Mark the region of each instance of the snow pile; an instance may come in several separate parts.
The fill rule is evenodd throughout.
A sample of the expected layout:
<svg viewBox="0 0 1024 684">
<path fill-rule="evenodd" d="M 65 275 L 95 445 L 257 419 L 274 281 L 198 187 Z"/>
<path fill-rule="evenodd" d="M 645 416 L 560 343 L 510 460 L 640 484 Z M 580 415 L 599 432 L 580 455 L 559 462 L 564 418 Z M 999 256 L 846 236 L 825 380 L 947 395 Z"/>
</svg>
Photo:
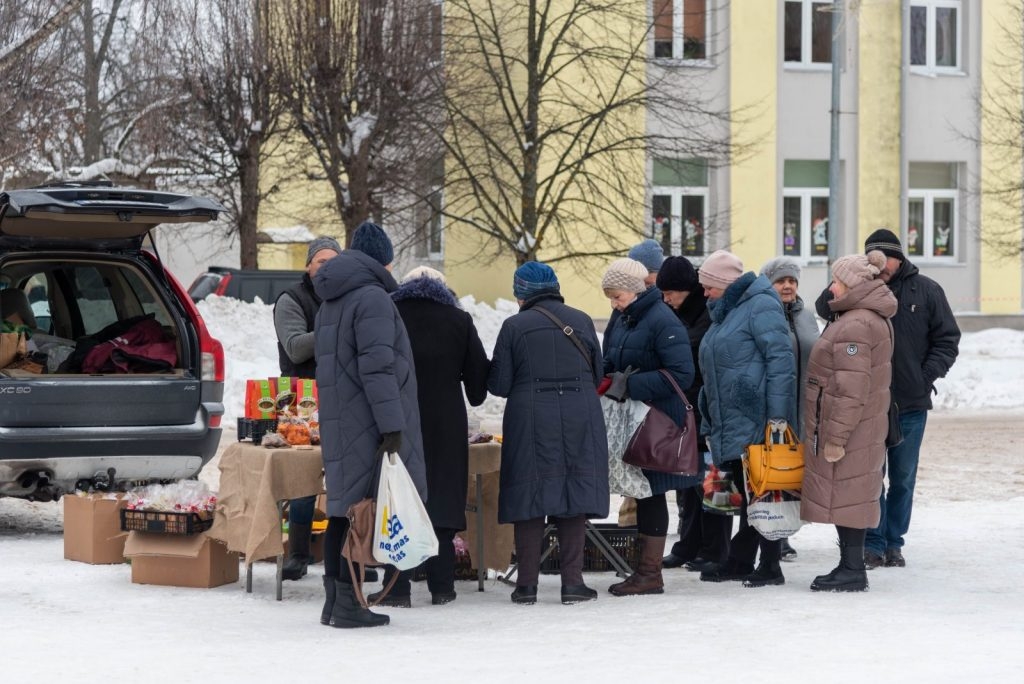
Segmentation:
<svg viewBox="0 0 1024 684">
<path fill-rule="evenodd" d="M 946 378 L 936 381 L 937 394 L 933 396 L 934 407 L 939 410 L 954 409 L 1014 409 L 1024 407 L 1024 393 L 1020 389 L 1024 376 L 1024 332 L 1000 328 L 993 328 L 977 332 L 964 334 L 960 342 L 958 358 Z"/>
<path fill-rule="evenodd" d="M 268 236 L 272 242 L 279 243 L 310 242 L 317 237 L 307 226 L 303 225 L 295 225 L 297 226 L 285 227 L 265 228 L 260 231 Z"/>
</svg>

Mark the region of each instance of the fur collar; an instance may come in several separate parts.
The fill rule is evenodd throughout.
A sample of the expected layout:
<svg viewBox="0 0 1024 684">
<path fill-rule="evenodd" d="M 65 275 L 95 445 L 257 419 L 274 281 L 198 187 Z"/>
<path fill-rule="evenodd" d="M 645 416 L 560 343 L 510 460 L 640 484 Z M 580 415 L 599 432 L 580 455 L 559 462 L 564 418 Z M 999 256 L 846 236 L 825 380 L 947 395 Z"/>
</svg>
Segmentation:
<svg viewBox="0 0 1024 684">
<path fill-rule="evenodd" d="M 398 288 L 392 295 L 392 299 L 396 302 L 411 299 L 424 299 L 434 301 L 441 304 L 460 308 L 454 293 L 443 283 L 433 278 L 422 276 L 403 283 Z"/>
</svg>

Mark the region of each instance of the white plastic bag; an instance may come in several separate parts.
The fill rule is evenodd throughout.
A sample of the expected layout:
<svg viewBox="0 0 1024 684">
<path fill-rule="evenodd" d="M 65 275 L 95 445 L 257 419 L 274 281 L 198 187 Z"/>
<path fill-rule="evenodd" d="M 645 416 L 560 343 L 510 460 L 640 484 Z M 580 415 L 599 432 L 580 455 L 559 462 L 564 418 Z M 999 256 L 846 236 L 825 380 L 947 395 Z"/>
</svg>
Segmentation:
<svg viewBox="0 0 1024 684">
<path fill-rule="evenodd" d="M 768 491 L 763 495 L 749 502 L 747 510 L 747 519 L 749 524 L 768 540 L 776 540 L 789 537 L 796 533 L 803 524 L 800 515 L 800 499 L 798 493 L 788 491 Z"/>
<path fill-rule="evenodd" d="M 652 497 L 652 490 L 649 482 L 641 469 L 635 466 L 623 463 L 622 457 L 630 438 L 647 415 L 649 407 L 642 402 L 633 400 L 619 402 L 606 397 L 601 397 L 601 404 L 605 419 L 608 447 L 609 469 L 609 490 L 614 493 L 639 499 Z"/>
<path fill-rule="evenodd" d="M 398 570 L 411 570 L 438 553 L 438 542 L 426 509 L 404 464 L 397 453 L 388 453 L 383 459 L 378 489 L 373 554 L 378 562 L 395 566 Z"/>
</svg>

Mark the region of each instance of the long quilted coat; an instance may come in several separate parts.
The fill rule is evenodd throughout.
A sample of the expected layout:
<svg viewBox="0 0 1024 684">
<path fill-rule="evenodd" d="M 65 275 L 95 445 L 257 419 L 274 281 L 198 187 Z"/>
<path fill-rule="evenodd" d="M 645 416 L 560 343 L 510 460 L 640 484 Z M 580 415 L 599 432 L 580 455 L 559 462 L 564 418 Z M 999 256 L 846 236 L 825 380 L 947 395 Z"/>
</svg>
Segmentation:
<svg viewBox="0 0 1024 684">
<path fill-rule="evenodd" d="M 600 349 L 592 321 L 585 313 L 564 305 L 561 297 L 553 293 L 540 295 L 525 302 L 519 312 L 504 321 L 495 346 L 487 387 L 494 396 L 508 397 L 504 414 L 499 496 L 499 521 L 506 524 L 545 516 L 606 518 L 609 508 L 608 457 L 604 419 L 596 389 L 601 366 Z M 542 305 L 571 328 L 589 352 L 589 360 L 548 317 L 533 309 Z"/>
<path fill-rule="evenodd" d="M 647 402 L 673 419 L 677 425 L 683 426 L 685 404 L 659 369 L 668 370 L 682 391 L 690 387 L 694 379 L 693 354 L 687 329 L 673 311 L 664 303 L 659 289 L 651 286 L 610 322 L 604 336 L 604 373 L 624 371 L 630 366 L 637 371 L 628 378 L 629 398 Z M 655 495 L 695 485 L 702 480 L 700 476 L 689 477 L 645 470 L 645 474 Z"/>
<path fill-rule="evenodd" d="M 709 301 L 712 324 L 701 343 L 699 357 L 704 384 L 699 397 L 702 419 L 701 433 L 706 435 L 715 465 L 740 460 L 749 444 L 763 443 L 768 419 L 782 418 L 792 423 L 795 417 L 796 390 L 794 354 L 781 301 L 766 277 L 747 272 L 729 286 L 718 300 Z"/>
<path fill-rule="evenodd" d="M 350 505 L 367 495 L 376 472 L 375 453 L 383 433 L 399 431 L 403 434 L 400 454 L 423 500 L 427 498 L 427 491 L 413 355 L 405 326 L 388 293 L 398 288 L 394 278 L 376 260 L 356 250 L 346 250 L 320 268 L 314 278 L 314 288 L 323 301 L 316 318 L 315 341 L 320 427 L 328 503 L 327 514 L 332 517 L 345 516 Z"/>
<path fill-rule="evenodd" d="M 881 492 L 890 395 L 892 345 L 888 321 L 897 311 L 897 300 L 881 279 L 858 284 L 829 305 L 839 316 L 828 325 L 812 349 L 804 398 L 805 465 L 800 514 L 804 520 L 861 529 L 872 528 L 878 524 L 880 512 L 878 501 Z M 826 442 L 845 447 L 845 457 L 830 464 L 822 455 Z"/>
</svg>

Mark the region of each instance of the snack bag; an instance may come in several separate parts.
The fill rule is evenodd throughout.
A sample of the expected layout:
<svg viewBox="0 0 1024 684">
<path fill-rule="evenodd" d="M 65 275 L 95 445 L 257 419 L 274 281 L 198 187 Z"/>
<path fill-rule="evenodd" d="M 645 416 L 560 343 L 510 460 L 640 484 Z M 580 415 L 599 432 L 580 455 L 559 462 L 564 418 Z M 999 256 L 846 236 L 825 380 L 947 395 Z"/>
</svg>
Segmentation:
<svg viewBox="0 0 1024 684">
<path fill-rule="evenodd" d="M 293 384 L 293 378 L 286 376 L 268 378 L 276 404 L 276 409 L 279 416 L 290 415 L 295 415 L 296 396 Z"/>
<path fill-rule="evenodd" d="M 251 419 L 271 419 L 275 417 L 276 403 L 268 380 L 247 380 L 246 389 L 245 417 Z"/>
</svg>

